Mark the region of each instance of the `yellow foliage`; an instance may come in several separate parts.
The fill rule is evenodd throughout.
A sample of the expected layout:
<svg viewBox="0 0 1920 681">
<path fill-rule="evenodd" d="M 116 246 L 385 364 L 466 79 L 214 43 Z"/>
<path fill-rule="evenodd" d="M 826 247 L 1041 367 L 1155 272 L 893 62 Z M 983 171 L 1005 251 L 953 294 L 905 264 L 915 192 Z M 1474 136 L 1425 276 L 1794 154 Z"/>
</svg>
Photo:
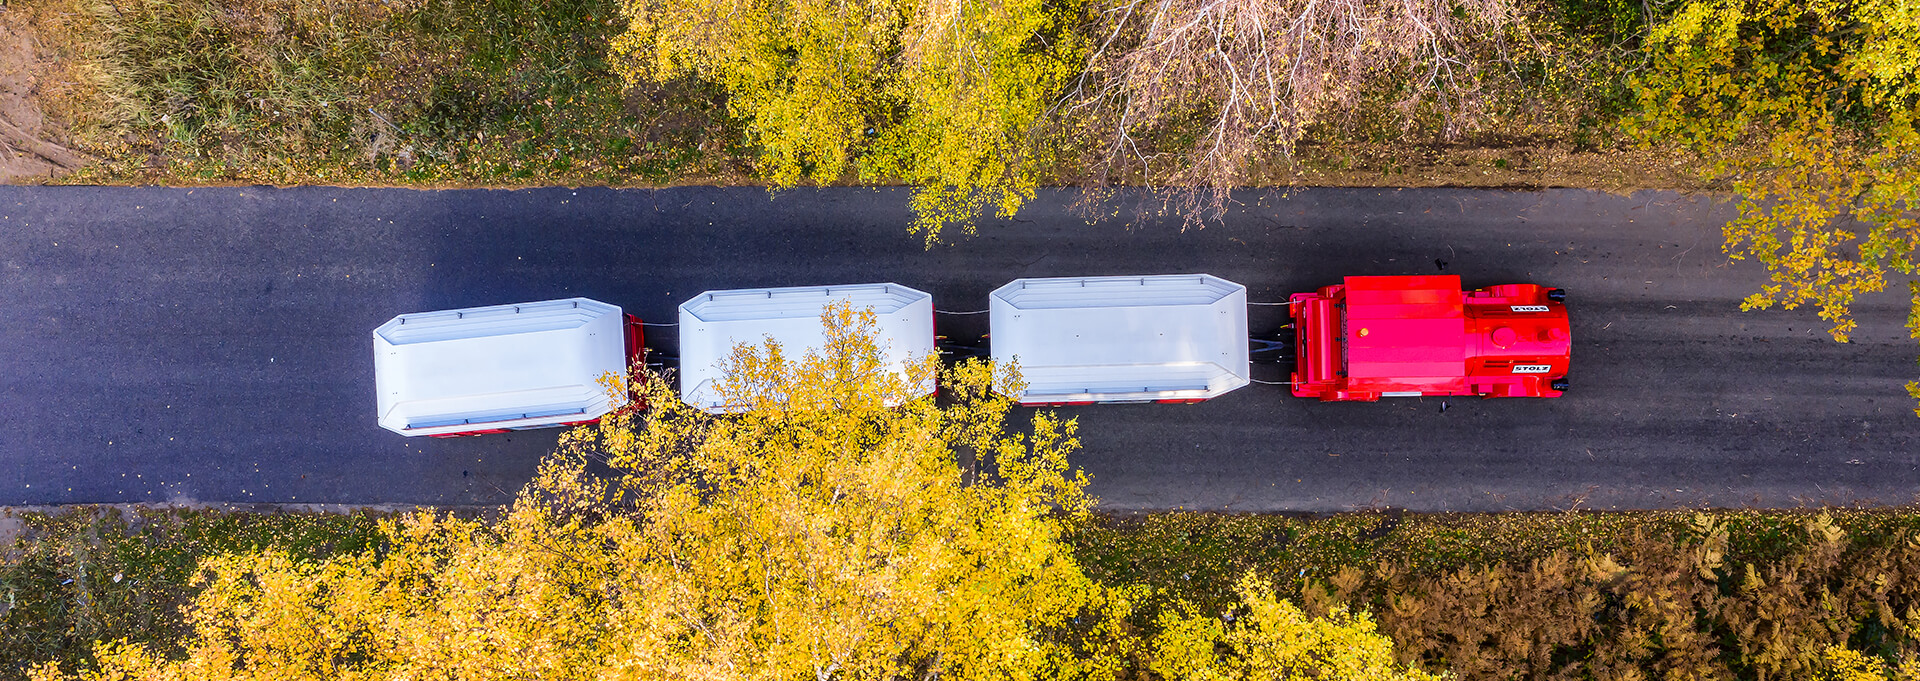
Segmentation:
<svg viewBox="0 0 1920 681">
<path fill-rule="evenodd" d="M 762 147 L 762 169 L 776 185 L 791 185 L 802 181 L 829 182 L 839 178 L 869 122 L 867 112 L 883 105 L 873 84 L 886 70 L 885 60 L 911 10 L 902 0 L 631 0 L 622 4 L 630 27 L 609 45 L 615 68 L 630 83 L 646 80 L 664 82 L 688 75 L 710 79 L 726 87 L 733 114 L 747 123 L 752 139 Z"/>
<path fill-rule="evenodd" d="M 1738 217 L 1725 227 L 1726 252 L 1735 259 L 1751 257 L 1768 266 L 1772 282 L 1744 301 L 1742 309 L 1817 307 L 1835 339 L 1845 341 L 1856 327 L 1850 309 L 1857 295 L 1885 290 L 1888 272 L 1920 273 L 1913 254 L 1920 245 L 1920 128 L 1920 4 L 1900 0 L 1694 0 L 1649 33 L 1646 42 L 1652 66 L 1634 81 L 1641 111 L 1627 126 L 1644 139 L 1675 141 L 1718 159 L 1715 167 L 1741 196 Z M 1909 333 L 1920 339 L 1920 289 L 1913 289 Z M 1920 382 L 1907 387 L 1919 399 Z"/>
<path fill-rule="evenodd" d="M 1815 678 L 1819 681 L 1913 681 L 1920 680 L 1920 660 L 1909 658 L 1891 667 L 1881 658 L 1867 655 L 1843 646 L 1827 646 L 1821 656 L 1823 664 Z"/>
<path fill-rule="evenodd" d="M 760 171 L 777 187 L 834 182 L 855 171 L 865 181 L 902 181 L 919 186 L 911 202 L 917 229 L 932 243 L 946 225 L 972 229 L 972 221 L 991 205 L 1001 217 L 1011 217 L 1032 194 L 1038 180 L 1036 127 L 1063 85 L 1081 69 L 1085 40 L 1068 29 L 1082 11 L 1080 1 L 1006 0 L 992 3 L 924 0 L 622 0 L 629 27 L 609 47 L 614 67 L 629 84 L 694 76 L 725 87 L 730 114 L 745 123 L 751 141 L 759 147 Z"/>
<path fill-rule="evenodd" d="M 1112 677 L 1116 660 L 1080 652 L 1126 650 L 1119 624 L 1129 612 L 1125 592 L 1106 592 L 1084 575 L 1061 539 L 1064 527 L 1087 514 L 1086 479 L 1065 462 L 1076 445 L 1073 422 L 1037 416 L 1028 435 L 1008 432 L 1008 402 L 990 388 L 1018 377 L 974 360 L 946 373 L 947 407 L 917 395 L 936 367 L 930 358 L 905 376 L 890 372 L 873 340 L 874 316 L 842 307 L 829 312 L 826 348 L 789 361 L 777 345 L 738 348 L 729 361 L 735 372 L 721 392 L 745 407 L 740 413 L 714 417 L 680 403 L 661 376 L 637 374 L 631 389 L 650 409 L 620 412 L 570 434 L 502 518 L 486 523 L 423 512 L 383 525 L 386 548 L 307 563 L 273 551 L 222 556 L 204 563 L 203 589 L 188 611 L 194 633 L 180 659 L 163 659 L 137 646 L 105 644 L 89 679 L 702 679 L 875 678 L 1018 679 Z M 619 399 L 629 394 L 620 380 L 607 381 Z"/>
<path fill-rule="evenodd" d="M 1323 618 L 1313 618 L 1289 602 L 1278 598 L 1271 583 L 1250 572 L 1242 577 L 1235 590 L 1241 600 L 1230 621 L 1185 612 L 1167 611 L 1159 619 L 1160 634 L 1155 638 L 1154 672 L 1171 681 L 1209 681 L 1235 679 L 1357 681 L 1427 681 L 1447 677 L 1432 675 L 1412 666 L 1400 666 L 1394 661 L 1392 640 L 1376 631 L 1374 620 L 1365 612 L 1355 613 L 1340 605 Z"/>
<path fill-rule="evenodd" d="M 1833 681 L 1884 681 L 1887 677 L 1884 661 L 1877 658 L 1868 657 L 1856 651 L 1837 646 L 1828 646 L 1823 653 L 1823 659 L 1827 666 L 1823 671 L 1822 678 Z"/>
<path fill-rule="evenodd" d="M 658 382 L 651 385 L 646 416 L 614 419 L 568 439 L 572 450 L 632 471 L 627 487 L 647 521 L 629 541 L 633 553 L 653 555 L 622 570 L 636 589 L 653 594 L 638 617 L 639 641 L 613 658 L 620 669 L 665 668 L 673 677 L 789 677 L 797 674 L 894 679 L 937 668 L 944 678 L 1031 678 L 1074 666 L 1072 656 L 1040 633 L 1094 605 L 1098 592 L 1059 542 L 1064 522 L 1086 512 L 1085 477 L 1068 473 L 1065 455 L 1076 446 L 1072 423 L 1039 416 L 1028 438 L 1005 433 L 1006 401 L 986 390 L 996 374 L 974 361 L 947 375 L 956 404 L 942 409 L 929 399 L 909 399 L 932 364 L 905 377 L 887 372 L 872 341 L 872 313 L 830 310 L 825 351 L 790 362 L 773 345 L 738 349 L 729 361 L 731 384 L 720 391 L 729 403 L 752 405 L 736 416 L 713 419 L 682 405 Z M 966 482 L 959 461 L 995 467 Z M 622 442 L 601 435 L 631 429 L 647 436 Z"/>
</svg>

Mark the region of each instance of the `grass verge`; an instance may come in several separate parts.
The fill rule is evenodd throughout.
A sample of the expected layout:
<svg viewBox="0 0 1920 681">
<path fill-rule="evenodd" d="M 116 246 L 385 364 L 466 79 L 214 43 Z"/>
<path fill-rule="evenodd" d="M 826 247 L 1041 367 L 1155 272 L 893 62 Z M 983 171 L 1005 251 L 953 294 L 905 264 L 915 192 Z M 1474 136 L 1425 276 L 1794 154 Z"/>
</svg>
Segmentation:
<svg viewBox="0 0 1920 681">
<path fill-rule="evenodd" d="M 1233 584 L 1249 569 L 1272 578 L 1282 594 L 1314 612 L 1345 603 L 1373 611 L 1404 657 L 1469 678 L 1613 677 L 1695 671 L 1719 678 L 1805 678 L 1823 645 L 1841 645 L 1893 660 L 1915 653 L 1914 625 L 1920 625 L 1920 512 L 1909 510 L 1451 514 L 1362 513 L 1304 516 L 1167 513 L 1099 517 L 1069 538 L 1085 570 L 1105 584 L 1145 586 L 1136 625 L 1149 636 L 1157 614 L 1173 607 L 1226 616 L 1234 608 Z M 378 514 L 228 512 L 201 510 L 79 508 L 5 518 L 17 536 L 0 556 L 0 679 L 23 678 L 29 664 L 45 661 L 87 665 L 93 640 L 130 639 L 168 650 L 186 629 L 179 607 L 192 596 L 198 560 L 222 553 L 279 547 L 307 560 L 379 547 Z"/>
<path fill-rule="evenodd" d="M 41 39 L 41 50 L 52 64 L 41 104 L 63 124 L 65 140 L 102 161 L 62 181 L 82 183 L 215 183 L 494 185 L 610 184 L 724 181 L 741 176 L 739 135 L 727 125 L 717 93 L 694 82 L 654 92 L 627 91 L 605 65 L 605 42 L 621 28 L 614 0 L 397 0 L 375 3 L 314 0 L 25 0 L 9 9 Z"/>
<path fill-rule="evenodd" d="M 624 28 L 616 0 L 385 0 L 379 3 L 312 0 L 20 0 L 10 5 L 8 19 L 36 33 L 42 53 L 40 103 L 58 124 L 55 139 L 99 160 L 61 182 L 190 185 L 239 183 L 436 186 L 753 184 L 755 154 L 716 87 L 693 80 L 628 90 L 605 62 L 607 42 Z M 1606 0 L 1540 0 L 1488 61 L 1489 104 L 1468 135 L 1450 138 L 1436 133 L 1458 122 L 1393 114 L 1398 92 L 1380 92 L 1360 112 L 1316 127 L 1294 158 L 1252 176 L 1253 183 L 1274 186 L 1459 186 L 1695 189 L 1703 185 L 1693 159 L 1628 143 L 1615 125 L 1627 105 L 1626 78 L 1635 66 L 1643 6 Z M 1069 186 L 1082 180 L 1084 160 L 1064 151 L 1046 181 Z"/>
<path fill-rule="evenodd" d="M 189 629 L 179 609 L 195 594 L 199 560 L 215 555 L 279 547 L 305 559 L 366 550 L 380 540 L 376 514 L 272 513 L 96 507 L 79 507 L 56 512 L 0 515 L 0 609 L 0 679 L 24 679 L 30 665 L 54 660 L 69 668 L 92 662 L 92 642 L 124 639 L 171 651 Z"/>
</svg>

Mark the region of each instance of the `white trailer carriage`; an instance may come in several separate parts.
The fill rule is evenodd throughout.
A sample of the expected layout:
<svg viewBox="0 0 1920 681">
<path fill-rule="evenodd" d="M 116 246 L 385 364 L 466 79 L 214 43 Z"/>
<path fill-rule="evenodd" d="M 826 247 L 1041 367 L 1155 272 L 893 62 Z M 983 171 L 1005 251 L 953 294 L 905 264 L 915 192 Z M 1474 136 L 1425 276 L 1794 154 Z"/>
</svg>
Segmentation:
<svg viewBox="0 0 1920 681">
<path fill-rule="evenodd" d="M 711 413 L 723 413 L 740 407 L 723 403 L 716 386 L 725 378 L 720 364 L 739 343 L 757 344 L 767 337 L 779 342 L 788 358 L 797 359 L 823 346 L 825 338 L 821 317 L 828 304 L 845 300 L 856 310 L 871 308 L 876 316 L 879 346 L 887 363 L 899 374 L 905 375 L 908 363 L 936 352 L 931 295 L 894 283 L 725 290 L 704 292 L 679 306 L 681 398 L 688 404 Z M 930 379 L 920 394 L 931 394 L 936 387 Z"/>
<path fill-rule="evenodd" d="M 570 299 L 399 315 L 373 331 L 378 420 L 381 426 L 407 436 L 456 436 L 566 425 L 592 421 L 607 413 L 613 406 L 599 379 L 606 374 L 625 376 L 630 354 L 638 351 L 638 320 L 626 323 L 620 308 L 585 298 Z"/>
<path fill-rule="evenodd" d="M 1246 287 L 1208 274 L 1189 275 L 1079 277 L 1017 279 L 990 294 L 991 353 L 997 364 L 1017 360 L 1027 388 L 1014 398 L 1026 405 L 1165 401 L 1186 402 L 1213 398 L 1250 383 Z"/>
</svg>

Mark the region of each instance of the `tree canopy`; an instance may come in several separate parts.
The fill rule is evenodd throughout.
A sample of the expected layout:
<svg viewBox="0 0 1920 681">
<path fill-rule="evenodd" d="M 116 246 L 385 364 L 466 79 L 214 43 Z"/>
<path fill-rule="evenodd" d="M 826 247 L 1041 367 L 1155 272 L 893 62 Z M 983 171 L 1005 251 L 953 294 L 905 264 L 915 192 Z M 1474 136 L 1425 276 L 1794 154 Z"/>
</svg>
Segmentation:
<svg viewBox="0 0 1920 681">
<path fill-rule="evenodd" d="M 1377 681 L 1437 681 L 1447 677 L 1430 674 L 1412 666 L 1395 664 L 1392 639 L 1377 632 L 1372 617 L 1337 606 L 1323 618 L 1311 617 L 1290 602 L 1277 598 L 1271 582 L 1248 572 L 1235 587 L 1241 602 L 1224 619 L 1194 613 L 1185 607 L 1164 611 L 1159 619 L 1152 670 L 1168 681 L 1227 681 L 1237 679 L 1285 680 L 1296 679 L 1345 679 Z"/>
<path fill-rule="evenodd" d="M 1140 664 L 1133 587 L 1110 588 L 1087 577 L 1062 537 L 1091 507 L 1086 478 L 1066 462 L 1077 444 L 1074 423 L 1040 411 L 1024 429 L 1009 428 L 1010 400 L 995 393 L 1018 387 L 1017 371 L 973 359 L 945 369 L 928 357 L 904 375 L 889 370 L 874 340 L 874 315 L 841 307 L 829 311 L 825 347 L 794 358 L 773 342 L 735 348 L 722 392 L 741 412 L 714 416 L 681 403 L 662 376 L 641 371 L 630 381 L 607 377 L 609 393 L 648 408 L 625 409 L 563 436 L 560 448 L 499 519 L 464 519 L 425 511 L 382 523 L 382 546 L 315 561 L 278 550 L 242 551 L 204 561 L 199 591 L 186 611 L 193 632 L 175 655 L 128 643 L 102 643 L 99 666 L 79 678 L 268 680 L 339 679 L 1109 679 Z M 1247 669 L 1268 669 L 1281 659 L 1294 678 L 1341 679 L 1391 663 L 1391 644 L 1363 619 L 1339 613 L 1328 625 L 1274 601 L 1271 590 L 1249 591 L 1254 623 L 1224 633 Z M 941 372 L 943 397 L 921 397 L 919 380 Z M 49 665 L 36 678 L 62 678 Z M 1327 647 L 1364 642 L 1344 652 Z"/>
<path fill-rule="evenodd" d="M 1101 184 L 1116 176 L 1137 176 L 1145 183 L 1173 189 L 1188 222 L 1224 217 L 1230 190 L 1244 185 L 1255 167 L 1276 158 L 1291 162 L 1296 146 L 1314 126 L 1355 116 L 1367 97 L 1390 93 L 1396 115 L 1410 123 L 1416 109 L 1431 109 L 1447 136 L 1456 135 L 1480 117 L 1482 61 L 1475 49 L 1498 42 L 1517 12 L 1510 0 L 1118 0 L 1108 12 L 1103 41 L 1092 56 L 1076 106 L 1095 112 L 1087 126 L 1098 142 L 1093 181 Z"/>
<path fill-rule="evenodd" d="M 629 82 L 665 82 L 688 75 L 723 86 L 731 115 L 745 124 L 750 140 L 759 147 L 759 170 L 777 187 L 831 182 L 852 176 L 864 181 L 900 181 L 914 185 L 915 227 L 932 240 L 949 224 L 971 229 L 974 219 L 989 209 L 1009 218 L 1032 195 L 1039 171 L 1037 129 L 1064 84 L 1083 67 L 1084 40 L 1071 30 L 1081 19 L 1083 4 L 1075 0 L 1008 0 L 992 3 L 928 0 L 622 0 L 629 28 L 611 46 L 614 68 Z"/>
<path fill-rule="evenodd" d="M 1715 171 L 1729 178 L 1739 198 L 1739 216 L 1725 228 L 1727 254 L 1736 259 L 1752 257 L 1768 267 L 1772 282 L 1743 302 L 1746 309 L 1817 307 L 1836 340 L 1846 340 L 1857 326 L 1851 311 L 1856 295 L 1884 290 L 1889 272 L 1920 274 L 1913 255 L 1920 242 L 1920 128 L 1920 4 L 1899 0 L 1695 0 L 1652 29 L 1646 41 L 1651 65 L 1634 83 L 1641 110 L 1628 124 L 1644 140 L 1677 141 L 1716 160 Z M 1920 339 L 1920 285 L 1913 285 L 1908 329 Z M 1920 382 L 1907 388 L 1920 399 Z"/>
<path fill-rule="evenodd" d="M 649 410 L 621 412 L 565 436 L 561 449 L 501 519 L 492 523 L 421 513 L 385 525 L 386 549 L 306 564 L 272 551 L 211 560 L 191 612 L 195 631 L 184 660 L 161 660 L 136 647 L 109 648 L 99 678 L 309 679 L 330 678 L 555 678 L 568 679 L 808 678 L 1047 678 L 1072 675 L 1083 663 L 1051 630 L 1100 608 L 1101 590 L 1081 572 L 1059 539 L 1064 524 L 1088 511 L 1084 477 L 1070 471 L 1064 456 L 1075 446 L 1073 423 L 1040 414 L 1025 435 L 1005 429 L 1008 401 L 991 393 L 991 382 L 1013 378 L 976 361 L 947 372 L 949 407 L 924 398 L 889 408 L 892 397 L 909 394 L 908 378 L 887 372 L 872 339 L 873 316 L 840 309 L 825 351 L 790 360 L 775 344 L 737 349 L 725 393 L 752 407 L 738 415 L 711 416 L 680 403 L 661 376 L 642 373 L 632 388 Z"/>
</svg>

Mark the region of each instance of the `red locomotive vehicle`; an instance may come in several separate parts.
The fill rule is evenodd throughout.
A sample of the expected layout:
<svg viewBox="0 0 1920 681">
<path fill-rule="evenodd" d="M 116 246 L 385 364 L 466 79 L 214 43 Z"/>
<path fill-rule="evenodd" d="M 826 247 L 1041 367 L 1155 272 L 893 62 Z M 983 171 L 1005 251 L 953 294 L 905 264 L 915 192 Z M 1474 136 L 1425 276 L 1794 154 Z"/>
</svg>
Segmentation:
<svg viewBox="0 0 1920 681">
<path fill-rule="evenodd" d="M 1571 347 L 1570 327 L 1562 290 L 1530 284 L 1500 285 L 1468 292 L 1462 290 L 1459 276 L 1346 276 L 1344 283 L 1293 295 L 1290 300 L 1297 351 L 1292 394 L 1327 401 L 1375 401 L 1382 397 L 1477 395 L 1484 397 L 1560 397 L 1566 389 Z"/>
</svg>

